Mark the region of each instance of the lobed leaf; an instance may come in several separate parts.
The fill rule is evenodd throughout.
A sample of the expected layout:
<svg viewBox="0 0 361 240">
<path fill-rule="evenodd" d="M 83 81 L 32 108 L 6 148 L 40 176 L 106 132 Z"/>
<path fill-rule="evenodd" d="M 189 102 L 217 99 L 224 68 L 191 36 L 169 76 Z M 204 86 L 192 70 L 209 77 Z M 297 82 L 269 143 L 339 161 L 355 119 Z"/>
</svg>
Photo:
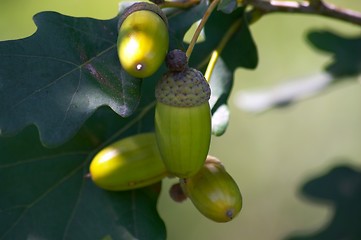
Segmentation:
<svg viewBox="0 0 361 240">
<path fill-rule="evenodd" d="M 119 125 L 126 121 L 107 108 L 102 108 L 91 118 L 87 122 L 73 140 L 59 148 L 52 149 L 44 148 L 39 141 L 36 129 L 32 127 L 27 129 L 15 137 L 9 138 L 0 138 L 0 150 L 2 154 L 0 161 L 0 239 L 101 239 L 105 238 L 116 239 L 165 239 L 165 227 L 157 212 L 156 206 L 160 188 L 160 184 L 132 191 L 112 192 L 105 191 L 94 185 L 90 178 L 86 176 L 88 172 L 89 163 L 93 155 L 105 145 L 118 138 L 141 131 L 145 131 L 138 120 L 152 114 L 149 106 L 138 113 L 128 121 L 128 126 L 119 129 Z"/>
<path fill-rule="evenodd" d="M 110 106 L 115 112 L 124 117 L 131 115 L 138 105 L 140 98 L 140 79 L 136 79 L 128 75 L 120 66 L 116 50 L 117 28 L 117 18 L 103 21 L 87 18 L 75 18 L 66 16 L 53 12 L 46 12 L 35 15 L 34 20 L 39 29 L 34 35 L 24 39 L 0 42 L 0 134 L 7 135 L 17 133 L 26 126 L 33 124 L 39 129 L 41 139 L 44 145 L 55 146 L 64 143 L 76 133 L 87 118 L 91 116 L 98 107 L 105 105 Z"/>
</svg>

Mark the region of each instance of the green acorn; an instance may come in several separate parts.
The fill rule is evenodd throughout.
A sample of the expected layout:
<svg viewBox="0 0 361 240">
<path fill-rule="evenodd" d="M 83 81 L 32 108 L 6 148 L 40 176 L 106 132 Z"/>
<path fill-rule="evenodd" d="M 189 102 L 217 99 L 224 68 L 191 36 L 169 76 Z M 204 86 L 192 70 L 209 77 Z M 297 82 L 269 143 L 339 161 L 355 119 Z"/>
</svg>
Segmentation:
<svg viewBox="0 0 361 240">
<path fill-rule="evenodd" d="M 124 138 L 111 144 L 103 149 L 94 156 L 90 165 L 90 175 L 94 183 L 101 188 L 108 190 L 117 191 L 134 189 L 153 184 L 162 180 L 167 174 L 167 172 L 160 155 L 157 145 L 155 135 L 154 133 L 143 133 Z"/>
<path fill-rule="evenodd" d="M 168 23 L 166 17 L 158 6 L 154 4 L 145 2 L 139 2 L 128 7 L 120 17 L 119 26 L 119 30 L 117 42 L 117 49 L 120 62 L 124 70 L 134 77 L 144 78 L 149 76 L 156 72 L 163 62 L 167 53 L 169 44 Z"/>
<path fill-rule="evenodd" d="M 202 73 L 195 69 L 191 68 L 184 62 L 186 60 L 184 52 L 180 51 L 174 57 L 168 57 L 174 53 L 175 49 L 168 54 L 166 63 L 170 71 L 164 74 L 162 79 L 157 84 L 155 93 L 157 100 L 155 115 L 155 130 L 158 146 L 165 165 L 169 173 L 182 178 L 191 176 L 197 172 L 203 165 L 209 150 L 211 135 L 211 116 L 210 107 L 208 101 L 210 97 L 210 88 Z M 179 63 L 180 59 L 184 63 Z"/>
<path fill-rule="evenodd" d="M 190 198 L 195 207 L 198 209 L 201 214 L 214 221 L 219 222 L 227 222 L 235 218 L 239 213 L 242 207 L 242 195 L 235 181 L 226 171 L 221 162 L 213 157 L 208 157 L 204 165 L 198 173 L 188 178 L 180 179 L 180 184 L 186 196 Z"/>
</svg>

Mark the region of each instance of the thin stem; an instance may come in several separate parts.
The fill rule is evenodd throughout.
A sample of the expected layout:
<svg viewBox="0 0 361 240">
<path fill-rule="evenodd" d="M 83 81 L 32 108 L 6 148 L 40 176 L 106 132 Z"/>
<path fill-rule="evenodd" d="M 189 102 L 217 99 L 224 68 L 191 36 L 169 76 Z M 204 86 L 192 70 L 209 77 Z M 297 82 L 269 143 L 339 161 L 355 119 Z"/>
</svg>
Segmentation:
<svg viewBox="0 0 361 240">
<path fill-rule="evenodd" d="M 209 82 L 214 69 L 216 63 L 220 55 L 224 48 L 231 38 L 240 28 L 242 24 L 242 20 L 240 19 L 239 19 L 235 21 L 228 30 L 223 37 L 215 50 L 213 51 L 209 62 L 204 76 L 205 76 L 206 80 Z"/>
<path fill-rule="evenodd" d="M 216 63 L 219 57 L 220 53 L 220 52 L 216 50 L 215 49 L 212 53 L 211 57 L 207 66 L 207 67 L 206 71 L 204 75 L 205 78 L 209 83 L 210 79 L 210 78 L 212 74 Z"/>
<path fill-rule="evenodd" d="M 301 2 L 291 1 L 286 1 L 272 0 L 268 1 L 262 0 L 249 0 L 248 4 L 266 13 L 280 12 L 295 13 L 314 14 L 328 17 L 341 20 L 361 26 L 361 13 L 351 10 L 338 7 L 332 4 L 326 3 L 321 0 L 305 1 Z"/>
<path fill-rule="evenodd" d="M 165 1 L 158 6 L 161 8 L 180 8 L 185 9 L 191 7 L 200 3 L 200 0 L 188 0 L 186 1 Z"/>
<path fill-rule="evenodd" d="M 215 8 L 219 2 L 221 0 L 213 0 L 213 1 L 209 6 L 204 15 L 193 36 L 186 52 L 186 55 L 189 59 L 192 52 L 196 42 L 200 34 L 200 33 L 208 19 L 212 12 Z"/>
</svg>

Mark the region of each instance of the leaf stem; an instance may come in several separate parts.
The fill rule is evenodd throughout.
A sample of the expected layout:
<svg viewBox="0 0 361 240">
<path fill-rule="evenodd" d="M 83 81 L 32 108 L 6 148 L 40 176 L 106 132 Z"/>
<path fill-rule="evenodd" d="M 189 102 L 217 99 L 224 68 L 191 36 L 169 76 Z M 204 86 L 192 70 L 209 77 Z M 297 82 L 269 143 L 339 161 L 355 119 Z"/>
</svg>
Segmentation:
<svg viewBox="0 0 361 240">
<path fill-rule="evenodd" d="M 353 10 L 341 8 L 329 3 L 327 3 L 321 0 L 302 1 L 302 2 L 291 1 L 269 0 L 271 1 L 259 0 L 248 0 L 247 3 L 255 8 L 267 13 L 281 12 L 294 13 L 312 14 L 319 15 L 336 19 L 341 20 L 361 26 L 361 13 Z"/>
<path fill-rule="evenodd" d="M 192 52 L 198 38 L 204 26 L 212 12 L 218 4 L 221 1 L 219 0 L 213 0 L 211 4 L 209 6 L 202 18 L 193 36 L 186 52 L 186 55 L 189 59 Z"/>
<path fill-rule="evenodd" d="M 205 75 L 204 75 L 207 81 L 209 82 L 214 69 L 216 63 L 221 53 L 228 42 L 231 38 L 240 28 L 242 24 L 242 20 L 240 19 L 238 19 L 230 26 L 228 30 L 223 37 L 219 43 L 215 50 L 213 50 L 211 57 L 206 70 Z"/>
</svg>

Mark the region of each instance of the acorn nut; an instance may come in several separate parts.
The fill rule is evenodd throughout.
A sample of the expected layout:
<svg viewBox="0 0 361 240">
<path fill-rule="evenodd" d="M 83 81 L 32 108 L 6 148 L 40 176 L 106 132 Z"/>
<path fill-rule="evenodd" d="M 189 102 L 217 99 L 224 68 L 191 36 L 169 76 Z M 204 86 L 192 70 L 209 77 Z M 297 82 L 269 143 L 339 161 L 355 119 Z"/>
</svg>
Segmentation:
<svg viewBox="0 0 361 240">
<path fill-rule="evenodd" d="M 206 161 L 204 165 L 198 173 L 188 178 L 180 179 L 181 186 L 184 192 L 191 200 L 194 205 L 199 211 L 203 215 L 212 220 L 218 222 L 227 222 L 235 218 L 241 210 L 242 206 L 242 195 L 235 181 L 226 171 L 222 164 L 216 161 Z"/>
<path fill-rule="evenodd" d="M 92 179 L 95 184 L 103 189 L 115 191 L 135 189 L 156 183 L 163 179 L 167 174 L 167 172 L 160 155 L 157 145 L 155 135 L 154 133 L 142 133 L 119 140 L 101 150 L 100 152 L 95 155 L 90 165 L 90 174 Z"/>
<path fill-rule="evenodd" d="M 182 71 L 169 71 L 163 75 L 163 78 L 157 83 L 155 93 L 157 101 L 155 113 L 155 130 L 158 146 L 165 165 L 169 173 L 181 178 L 188 177 L 196 173 L 203 165 L 209 150 L 211 135 L 211 116 L 210 107 L 208 101 L 210 97 L 210 88 L 202 73 L 195 69 L 187 67 Z"/>
<path fill-rule="evenodd" d="M 166 17 L 158 6 L 154 4 L 145 2 L 138 2 L 127 8 L 121 16 L 118 26 L 119 32 L 117 42 L 117 49 L 120 62 L 124 70 L 134 77 L 141 78 L 145 78 L 156 72 L 164 61 L 165 57 L 167 53 L 169 44 L 168 23 Z"/>
</svg>

